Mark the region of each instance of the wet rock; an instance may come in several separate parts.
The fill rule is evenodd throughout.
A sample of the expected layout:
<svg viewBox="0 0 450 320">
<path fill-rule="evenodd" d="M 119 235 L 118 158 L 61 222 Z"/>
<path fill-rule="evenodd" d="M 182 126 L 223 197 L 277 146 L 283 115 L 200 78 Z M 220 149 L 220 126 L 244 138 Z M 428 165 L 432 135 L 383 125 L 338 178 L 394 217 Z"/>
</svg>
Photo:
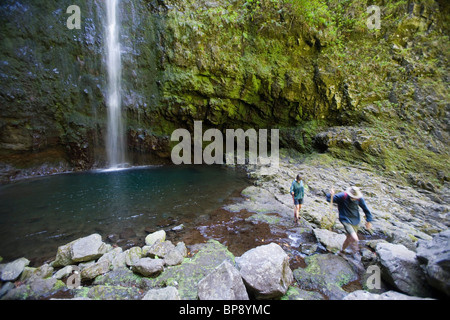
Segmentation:
<svg viewBox="0 0 450 320">
<path fill-rule="evenodd" d="M 198 283 L 198 296 L 200 300 L 248 300 L 249 298 L 244 283 L 238 270 L 227 261 L 225 261 Z"/>
<path fill-rule="evenodd" d="M 289 266 L 289 257 L 279 245 L 273 243 L 257 247 L 246 252 L 240 257 L 235 260 L 240 273 L 248 289 L 258 298 L 264 299 L 280 297 L 284 295 L 293 280 L 292 272 Z"/>
<path fill-rule="evenodd" d="M 6 264 L 1 270 L 1 274 L 0 279 L 3 281 L 15 281 L 21 274 L 24 270 L 26 266 L 28 266 L 30 262 L 28 259 L 24 258 L 20 258 Z"/>
<path fill-rule="evenodd" d="M 448 296 L 450 296 L 450 230 L 446 230 L 434 235 L 431 241 L 419 240 L 417 250 L 417 257 L 424 266 L 426 277 L 429 284 L 433 287 L 443 292 Z"/>
<path fill-rule="evenodd" d="M 170 230 L 173 231 L 178 232 L 183 230 L 184 229 L 184 225 L 182 224 L 179 225 L 174 227 Z"/>
<path fill-rule="evenodd" d="M 388 291 L 381 294 L 372 293 L 362 290 L 358 290 L 349 294 L 342 299 L 345 300 L 431 300 L 428 298 L 424 298 L 413 296 L 411 296 L 394 291 Z"/>
<path fill-rule="evenodd" d="M 178 291 L 175 287 L 171 286 L 168 286 L 168 287 L 156 289 L 150 289 L 145 295 L 142 299 L 143 300 L 180 300 L 180 297 Z"/>
<path fill-rule="evenodd" d="M 157 275 L 163 271 L 164 267 L 164 260 L 162 259 L 140 258 L 135 264 L 134 263 L 131 267 L 133 271 L 134 272 L 138 273 L 146 277 L 151 277 Z"/>
<path fill-rule="evenodd" d="M 333 254 L 316 254 L 305 259 L 307 266 L 305 269 L 299 268 L 293 271 L 294 277 L 300 288 L 307 290 L 316 290 L 321 292 L 332 300 L 337 300 L 341 299 L 347 295 L 347 292 L 342 289 L 342 286 L 358 279 L 358 275 L 344 258 Z"/>
<path fill-rule="evenodd" d="M 319 242 L 323 245 L 324 245 L 327 250 L 333 253 L 335 253 L 341 250 L 342 249 L 342 245 L 346 238 L 346 236 L 342 234 L 338 234 L 334 232 L 328 230 L 322 229 L 314 229 L 313 232 Z"/>
<path fill-rule="evenodd" d="M 430 288 L 427 284 L 424 273 L 414 252 L 406 248 L 405 246 L 388 243 L 379 243 L 376 247 L 376 251 L 379 256 L 382 268 L 382 277 L 389 283 L 394 286 L 399 290 L 410 295 L 424 297 L 431 297 L 431 292 Z"/>
</svg>

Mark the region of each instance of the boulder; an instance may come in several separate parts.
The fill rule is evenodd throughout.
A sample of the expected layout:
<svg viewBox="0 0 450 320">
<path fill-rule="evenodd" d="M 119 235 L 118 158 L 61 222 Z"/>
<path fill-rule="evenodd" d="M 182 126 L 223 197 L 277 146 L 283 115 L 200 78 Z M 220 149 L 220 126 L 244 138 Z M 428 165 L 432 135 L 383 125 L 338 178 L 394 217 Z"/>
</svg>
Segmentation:
<svg viewBox="0 0 450 320">
<path fill-rule="evenodd" d="M 248 300 L 249 298 L 244 283 L 238 270 L 229 262 L 225 260 L 215 269 L 198 283 L 198 296 L 200 300 Z"/>
<path fill-rule="evenodd" d="M 326 250 L 330 252 L 335 253 L 341 250 L 342 248 L 343 242 L 345 241 L 346 237 L 345 235 L 336 233 L 328 230 L 322 229 L 314 229 L 313 231 L 315 236 L 320 243 L 325 246 Z"/>
<path fill-rule="evenodd" d="M 40 278 L 42 279 L 47 278 L 52 276 L 54 270 L 53 266 L 52 268 L 49 264 L 43 264 L 43 265 L 37 268 L 27 267 L 25 267 L 22 273 L 19 278 L 20 281 L 28 281 Z"/>
<path fill-rule="evenodd" d="M 339 300 L 346 296 L 347 292 L 342 289 L 342 286 L 358 279 L 358 274 L 354 271 L 352 267 L 343 257 L 332 254 L 317 254 L 312 256 L 308 256 L 305 260 L 307 267 L 294 270 L 293 275 L 301 289 L 319 291 L 332 300 Z"/>
<path fill-rule="evenodd" d="M 99 262 L 104 261 L 108 261 L 111 265 L 123 251 L 123 249 L 119 247 L 117 247 L 113 249 L 104 254 L 98 261 Z"/>
<path fill-rule="evenodd" d="M 242 277 L 248 289 L 258 298 L 264 299 L 275 298 L 283 296 L 286 292 L 293 280 L 293 275 L 289 265 L 289 257 L 280 246 L 274 243 L 257 247 L 246 252 L 240 257 L 236 259 L 236 263 Z"/>
<path fill-rule="evenodd" d="M 57 253 L 55 261 L 53 263 L 53 267 L 63 267 L 68 265 L 97 259 L 98 258 L 108 251 L 108 246 L 102 240 L 100 234 L 92 234 L 92 235 L 75 240 L 65 245 L 59 247 Z"/>
<path fill-rule="evenodd" d="M 175 248 L 176 249 L 171 250 L 164 258 L 165 264 L 169 266 L 173 266 L 181 264 L 183 262 L 184 258 L 181 252 Z"/>
<path fill-rule="evenodd" d="M 433 287 L 450 296 L 450 229 L 434 235 L 431 241 L 419 240 L 417 248 L 417 257 L 420 263 L 424 265 L 425 272 L 428 283 Z"/>
<path fill-rule="evenodd" d="M 290 286 L 286 294 L 280 299 L 283 300 L 322 300 L 324 299 L 322 295 L 318 292 L 314 291 L 310 291 L 304 290 L 294 286 Z"/>
<path fill-rule="evenodd" d="M 428 298 L 424 298 L 413 296 L 406 295 L 395 291 L 388 291 L 381 294 L 377 294 L 368 292 L 363 290 L 358 290 L 349 294 L 342 299 L 345 300 L 431 300 Z"/>
<path fill-rule="evenodd" d="M 209 240 L 209 241 L 198 246 L 200 249 L 192 258 L 186 259 L 182 264 L 165 269 L 162 274 L 157 277 L 152 284 L 153 287 L 158 287 L 177 286 L 181 300 L 194 300 L 198 298 L 198 282 L 210 273 L 225 260 L 226 260 L 233 264 L 235 259 L 231 252 L 230 253 L 226 247 L 215 240 Z"/>
<path fill-rule="evenodd" d="M 2 300 L 41 300 L 47 298 L 52 295 L 56 294 L 58 292 L 67 290 L 66 285 L 60 280 L 53 278 L 42 279 L 40 278 L 35 278 L 30 281 L 26 283 L 10 289 L 2 298 Z"/>
<path fill-rule="evenodd" d="M 95 278 L 100 275 L 104 274 L 109 271 L 110 263 L 107 261 L 102 261 L 90 265 L 81 270 L 81 278 L 84 280 L 90 280 Z"/>
<path fill-rule="evenodd" d="M 133 247 L 129 249 L 123 252 L 123 253 L 125 256 L 125 261 L 126 265 L 131 266 L 138 262 L 142 257 L 143 255 L 142 249 L 139 247 Z"/>
<path fill-rule="evenodd" d="M 142 299 L 142 294 L 140 289 L 135 287 L 112 286 L 106 285 L 97 285 L 89 288 L 87 293 L 83 290 L 78 291 L 75 295 L 76 298 L 89 298 L 95 300 L 138 300 Z"/>
<path fill-rule="evenodd" d="M 175 249 L 175 247 L 172 243 L 171 241 L 163 241 L 161 242 L 157 242 L 155 243 L 151 246 L 145 246 L 143 249 L 143 255 L 146 256 L 153 258 L 157 257 L 162 258 L 163 258 L 171 251 Z"/>
<path fill-rule="evenodd" d="M 187 250 L 186 246 L 184 242 L 178 242 L 175 248 L 182 256 L 183 258 L 187 256 Z"/>
<path fill-rule="evenodd" d="M 414 252 L 408 249 L 403 245 L 387 243 L 379 243 L 376 247 L 376 251 L 379 256 L 381 264 L 382 278 L 399 290 L 409 295 L 423 297 L 427 297 L 431 296 L 430 288 L 426 282 L 425 275 Z"/>
<path fill-rule="evenodd" d="M 164 230 L 160 230 L 146 236 L 145 240 L 145 244 L 148 246 L 151 246 L 157 242 L 161 242 L 165 241 L 166 236 L 166 232 Z"/>
<path fill-rule="evenodd" d="M 150 289 L 145 295 L 142 299 L 143 300 L 180 300 L 180 297 L 178 291 L 175 287 L 171 286 L 169 286 L 164 288 Z"/>
<path fill-rule="evenodd" d="M 160 259 L 142 258 L 141 258 L 134 264 L 133 264 L 131 268 L 132 268 L 133 272 L 136 272 L 146 277 L 149 277 L 157 275 L 163 271 L 164 267 L 164 260 Z"/>
<path fill-rule="evenodd" d="M 77 267 L 73 265 L 68 265 L 61 269 L 56 272 L 52 277 L 58 280 L 60 280 L 71 275 L 74 270 L 76 270 Z"/>
<path fill-rule="evenodd" d="M 0 279 L 3 281 L 15 281 L 21 274 L 24 271 L 25 267 L 29 265 L 30 261 L 27 259 L 22 257 L 6 264 L 2 269 Z"/>
</svg>

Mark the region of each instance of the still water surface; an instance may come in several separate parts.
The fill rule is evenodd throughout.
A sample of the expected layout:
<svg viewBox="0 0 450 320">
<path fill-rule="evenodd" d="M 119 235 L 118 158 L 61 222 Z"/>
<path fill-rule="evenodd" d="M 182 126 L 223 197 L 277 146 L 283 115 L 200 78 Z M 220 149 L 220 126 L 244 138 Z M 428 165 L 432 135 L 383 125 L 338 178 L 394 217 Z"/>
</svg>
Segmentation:
<svg viewBox="0 0 450 320">
<path fill-rule="evenodd" d="M 57 247 L 78 238 L 97 232 L 104 237 L 131 229 L 138 235 L 146 236 L 145 229 L 154 228 L 165 220 L 174 220 L 192 225 L 222 206 L 226 199 L 249 184 L 244 172 L 236 169 L 213 166 L 155 166 L 108 172 L 90 172 L 63 174 L 27 180 L 7 185 L 0 186 L 0 254 L 5 262 L 23 256 L 31 260 L 41 257 L 56 256 Z"/>
</svg>

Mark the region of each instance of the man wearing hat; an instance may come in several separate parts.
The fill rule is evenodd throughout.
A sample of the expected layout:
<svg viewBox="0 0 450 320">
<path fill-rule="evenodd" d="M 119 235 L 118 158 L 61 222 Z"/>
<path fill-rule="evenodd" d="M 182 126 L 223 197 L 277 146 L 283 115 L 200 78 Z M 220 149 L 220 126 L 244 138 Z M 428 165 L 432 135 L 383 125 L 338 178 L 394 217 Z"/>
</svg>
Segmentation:
<svg viewBox="0 0 450 320">
<path fill-rule="evenodd" d="M 335 194 L 333 187 L 326 196 L 329 203 L 332 199 L 335 204 L 337 202 L 339 214 L 339 220 L 343 225 L 346 231 L 347 237 L 342 246 L 342 253 L 350 244 L 353 249 L 353 251 L 358 252 L 358 240 L 357 232 L 360 221 L 359 206 L 364 211 L 366 218 L 366 228 L 370 230 L 372 226 L 371 222 L 373 219 L 371 213 L 367 207 L 360 190 L 358 187 L 353 186 L 346 189 L 346 191 Z"/>
</svg>

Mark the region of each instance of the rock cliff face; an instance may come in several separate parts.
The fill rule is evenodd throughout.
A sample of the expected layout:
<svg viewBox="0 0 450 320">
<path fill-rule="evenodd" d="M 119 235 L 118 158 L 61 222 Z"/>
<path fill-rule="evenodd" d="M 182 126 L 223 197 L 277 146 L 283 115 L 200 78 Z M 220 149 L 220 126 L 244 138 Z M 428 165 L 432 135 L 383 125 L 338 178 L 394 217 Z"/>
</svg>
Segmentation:
<svg viewBox="0 0 450 320">
<path fill-rule="evenodd" d="M 384 170 L 400 172 L 402 177 L 420 185 L 430 183 L 433 189 L 448 180 L 449 102 L 448 96 L 449 8 L 445 1 L 401 1 L 394 4 L 381 4 L 381 30 L 370 30 L 366 27 L 368 2 L 360 0 L 343 4 L 338 1 L 320 2 L 227 0 L 205 1 L 153 0 L 122 0 L 120 6 L 123 83 L 123 107 L 127 126 L 128 156 L 131 163 L 155 161 L 154 157 L 168 157 L 170 150 L 169 136 L 175 128 L 193 129 L 193 120 L 202 120 L 204 128 L 280 128 L 282 146 L 304 152 L 327 151 L 340 158 L 361 160 Z M 0 104 L 0 156 L 4 180 L 32 168 L 47 171 L 87 168 L 104 165 L 105 105 L 104 29 L 102 22 L 105 12 L 103 0 L 81 0 L 76 3 L 81 8 L 81 29 L 68 30 L 66 9 L 73 2 L 65 0 L 50 4 L 46 1 L 8 0 L 1 3 L 0 24 L 2 43 L 0 50 Z"/>
</svg>

